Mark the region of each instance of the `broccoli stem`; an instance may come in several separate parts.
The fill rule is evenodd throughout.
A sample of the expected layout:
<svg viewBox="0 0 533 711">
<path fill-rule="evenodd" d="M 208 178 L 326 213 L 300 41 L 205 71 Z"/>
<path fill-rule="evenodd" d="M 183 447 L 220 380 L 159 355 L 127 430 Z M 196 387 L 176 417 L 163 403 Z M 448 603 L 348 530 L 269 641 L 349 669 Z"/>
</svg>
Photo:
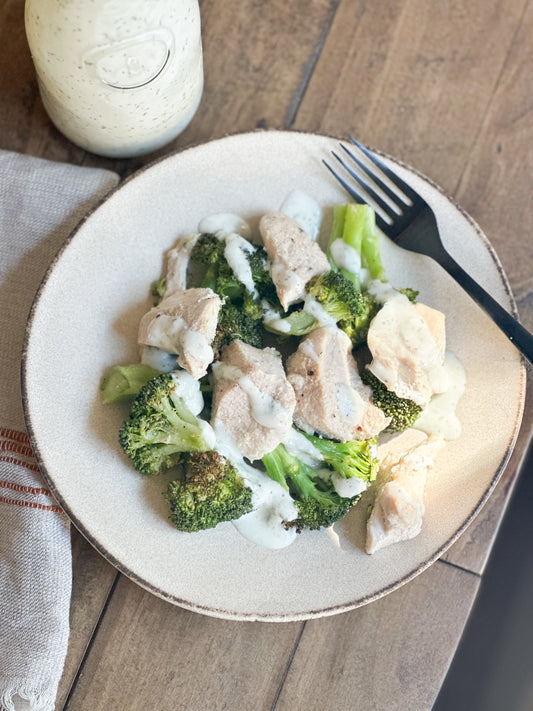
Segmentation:
<svg viewBox="0 0 533 711">
<path fill-rule="evenodd" d="M 335 206 L 333 224 L 328 247 L 328 260 L 338 269 L 331 255 L 331 246 L 335 240 L 342 239 L 348 246 L 353 248 L 361 257 L 362 266 L 368 270 L 371 279 L 386 280 L 385 271 L 382 264 L 380 250 L 379 235 L 376 229 L 374 210 L 370 206 L 353 203 Z M 360 276 L 342 267 L 339 269 L 356 287 L 360 288 Z"/>
<path fill-rule="evenodd" d="M 161 373 L 147 365 L 140 363 L 128 365 L 122 366 L 117 365 L 112 367 L 105 373 L 100 387 L 101 399 L 104 404 L 127 399 L 134 397 L 149 380 Z"/>
</svg>

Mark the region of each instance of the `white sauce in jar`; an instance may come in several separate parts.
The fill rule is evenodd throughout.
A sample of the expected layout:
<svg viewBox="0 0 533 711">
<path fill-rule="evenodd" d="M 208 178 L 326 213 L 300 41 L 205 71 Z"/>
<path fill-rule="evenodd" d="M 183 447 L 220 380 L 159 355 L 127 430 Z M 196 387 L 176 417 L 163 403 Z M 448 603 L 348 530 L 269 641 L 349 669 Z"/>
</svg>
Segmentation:
<svg viewBox="0 0 533 711">
<path fill-rule="evenodd" d="M 111 157 L 129 157 L 149 152 L 169 142 L 182 132 L 197 111 L 203 88 L 203 69 L 198 0 L 161 0 L 149 2 L 142 0 L 27 0 L 25 16 L 26 33 L 37 73 L 43 103 L 52 121 L 72 141 L 88 151 Z"/>
</svg>

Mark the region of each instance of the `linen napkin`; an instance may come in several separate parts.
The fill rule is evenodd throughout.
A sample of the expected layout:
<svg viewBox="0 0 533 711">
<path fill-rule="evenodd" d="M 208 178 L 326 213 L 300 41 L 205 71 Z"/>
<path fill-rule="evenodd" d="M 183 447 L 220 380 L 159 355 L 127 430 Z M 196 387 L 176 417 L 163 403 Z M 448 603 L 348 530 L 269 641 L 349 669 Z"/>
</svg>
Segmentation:
<svg viewBox="0 0 533 711">
<path fill-rule="evenodd" d="M 109 171 L 62 164 L 0 150 L 0 611 L 0 710 L 7 711 L 47 711 L 54 708 L 68 644 L 72 565 L 69 521 L 53 498 L 41 474 L 25 429 L 20 388 L 20 369 L 26 322 L 34 296 L 50 262 L 77 223 L 118 181 L 118 176 Z"/>
</svg>

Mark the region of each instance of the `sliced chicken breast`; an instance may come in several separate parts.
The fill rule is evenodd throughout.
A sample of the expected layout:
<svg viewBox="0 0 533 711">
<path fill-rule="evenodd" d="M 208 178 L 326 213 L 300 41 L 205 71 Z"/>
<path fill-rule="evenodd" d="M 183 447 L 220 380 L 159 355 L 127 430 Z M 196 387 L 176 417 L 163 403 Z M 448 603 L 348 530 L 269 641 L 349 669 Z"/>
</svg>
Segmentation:
<svg viewBox="0 0 533 711">
<path fill-rule="evenodd" d="M 287 361 L 287 376 L 296 393 L 295 423 L 305 431 L 318 433 L 326 437 L 342 441 L 351 441 L 371 438 L 383 430 L 390 421 L 371 401 L 371 390 L 362 383 L 352 352 L 352 345 L 348 336 L 336 326 L 325 326 L 314 330 L 302 340 L 297 350 Z"/>
<path fill-rule="evenodd" d="M 138 342 L 142 345 L 154 346 L 164 351 L 178 355 L 178 363 L 197 379 L 206 374 L 208 367 L 214 358 L 211 344 L 215 335 L 219 311 L 222 303 L 220 298 L 212 289 L 202 288 L 196 288 L 173 292 L 164 298 L 159 304 L 143 316 L 139 325 Z"/>
<path fill-rule="evenodd" d="M 303 299 L 305 295 L 305 286 L 310 279 L 329 270 L 330 266 L 326 256 L 322 250 L 293 218 L 277 212 L 271 212 L 266 214 L 261 218 L 259 227 L 265 249 L 272 264 L 271 273 L 281 304 L 285 310 L 291 305 Z"/>
<path fill-rule="evenodd" d="M 367 522 L 367 532 L 366 551 L 371 554 L 382 548 L 397 542 L 414 538 L 420 533 L 425 510 L 424 499 L 424 492 L 428 473 L 434 468 L 436 456 L 444 444 L 444 440 L 437 438 L 426 440 L 399 457 L 387 457 L 381 466 L 376 479 L 376 494 L 371 513 Z"/>
<path fill-rule="evenodd" d="M 217 435 L 228 436 L 247 458 L 253 461 L 261 458 L 288 437 L 293 423 L 293 414 L 296 401 L 293 389 L 287 380 L 279 353 L 273 348 L 259 349 L 234 339 L 224 350 L 222 359 L 213 365 L 213 373 L 215 381 L 212 410 L 212 425 Z"/>
<path fill-rule="evenodd" d="M 373 359 L 369 366 L 371 372 L 400 397 L 410 399 L 422 407 L 426 406 L 434 393 L 443 392 L 448 384 L 444 369 L 445 331 L 444 314 L 423 304 L 412 304 L 403 294 L 398 294 L 387 300 L 370 324 L 367 341 Z"/>
</svg>

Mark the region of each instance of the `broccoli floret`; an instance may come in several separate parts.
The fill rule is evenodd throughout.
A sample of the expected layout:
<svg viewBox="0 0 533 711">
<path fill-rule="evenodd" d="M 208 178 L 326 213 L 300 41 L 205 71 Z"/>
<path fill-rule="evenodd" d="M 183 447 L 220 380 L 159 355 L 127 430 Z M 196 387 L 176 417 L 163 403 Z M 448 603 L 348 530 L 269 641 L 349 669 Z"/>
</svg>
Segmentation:
<svg viewBox="0 0 533 711">
<path fill-rule="evenodd" d="M 388 390 L 385 384 L 381 381 L 370 371 L 364 367 L 361 372 L 361 377 L 364 383 L 370 386 L 372 390 L 372 398 L 375 405 L 380 408 L 387 417 L 392 417 L 391 421 L 385 430 L 392 433 L 404 431 L 413 425 L 419 417 L 422 411 L 421 407 L 409 399 L 399 397 L 394 391 Z"/>
<path fill-rule="evenodd" d="M 306 438 L 314 445 L 322 455 L 326 463 L 330 466 L 341 476 L 347 479 L 355 477 L 368 482 L 374 481 L 379 467 L 379 461 L 377 457 L 377 438 L 359 441 L 337 442 L 303 433 Z"/>
<path fill-rule="evenodd" d="M 175 382 L 170 374 L 164 373 L 148 381 L 139 392 L 132 405 L 129 417 L 120 430 L 119 441 L 124 452 L 130 457 L 135 468 L 141 473 L 147 476 L 156 475 L 179 463 L 183 451 L 204 451 L 210 449 L 206 441 L 198 419 L 190 412 L 183 399 L 177 395 Z"/>
<path fill-rule="evenodd" d="M 262 324 L 260 320 L 253 319 L 245 313 L 237 306 L 230 302 L 222 305 L 219 314 L 215 336 L 211 345 L 213 349 L 214 359 L 218 359 L 223 348 L 233 340 L 238 339 L 257 348 L 263 348 L 262 329 Z"/>
<path fill-rule="evenodd" d="M 339 327 L 346 332 L 355 348 L 366 340 L 370 322 L 380 308 L 379 304 L 373 296 L 363 291 L 339 271 L 331 270 L 312 279 L 307 286 L 307 292 L 318 301 L 327 313 L 337 321 Z"/>
<path fill-rule="evenodd" d="M 412 302 L 416 302 L 419 293 L 420 292 L 411 288 L 403 288 L 398 291 L 403 294 Z"/>
<path fill-rule="evenodd" d="M 353 505 L 359 497 L 347 498 L 339 496 L 335 490 L 329 477 L 323 471 L 319 471 L 302 462 L 295 456 L 290 453 L 284 445 L 280 444 L 274 451 L 264 456 L 262 460 L 268 475 L 283 486 L 288 491 L 295 502 L 299 515 L 293 520 L 283 522 L 286 529 L 295 528 L 299 532 L 305 528 L 316 530 L 322 527 L 328 527 L 343 517 Z"/>
<path fill-rule="evenodd" d="M 267 267 L 267 256 L 263 247 L 249 243 L 249 249 L 244 252 L 250 266 L 252 277 L 257 294 L 251 294 L 246 288 L 236 277 L 225 256 L 225 241 L 209 234 L 204 234 L 199 237 L 191 254 L 191 260 L 206 267 L 206 271 L 201 286 L 211 288 L 222 297 L 234 303 L 240 303 L 248 315 L 255 318 L 262 318 L 261 299 L 266 299 L 272 303 L 278 303 L 275 287 Z"/>
<path fill-rule="evenodd" d="M 275 306 L 279 305 L 273 283 L 267 268 L 266 253 L 262 247 L 250 245 L 250 251 L 246 251 L 245 255 L 250 265 L 256 293 L 251 293 L 236 277 L 224 255 L 225 242 L 213 235 L 204 234 L 197 241 L 191 255 L 191 260 L 207 267 L 201 286 L 213 289 L 225 301 L 219 313 L 217 332 L 213 346 L 216 358 L 222 348 L 236 337 L 251 345 L 261 348 L 263 329 L 262 321 L 264 313 L 262 301 L 266 300 Z"/>
<path fill-rule="evenodd" d="M 105 374 L 102 381 L 100 389 L 102 402 L 105 404 L 121 400 L 132 398 L 137 395 L 141 388 L 151 379 L 157 376 L 160 372 L 147 365 L 140 363 L 121 366 L 112 366 Z"/>
<path fill-rule="evenodd" d="M 221 522 L 237 519 L 252 511 L 252 492 L 233 465 L 215 451 L 189 453 L 182 458 L 184 478 L 169 483 L 165 497 L 170 507 L 172 524 L 182 531 L 193 532 L 214 527 Z"/>
</svg>

